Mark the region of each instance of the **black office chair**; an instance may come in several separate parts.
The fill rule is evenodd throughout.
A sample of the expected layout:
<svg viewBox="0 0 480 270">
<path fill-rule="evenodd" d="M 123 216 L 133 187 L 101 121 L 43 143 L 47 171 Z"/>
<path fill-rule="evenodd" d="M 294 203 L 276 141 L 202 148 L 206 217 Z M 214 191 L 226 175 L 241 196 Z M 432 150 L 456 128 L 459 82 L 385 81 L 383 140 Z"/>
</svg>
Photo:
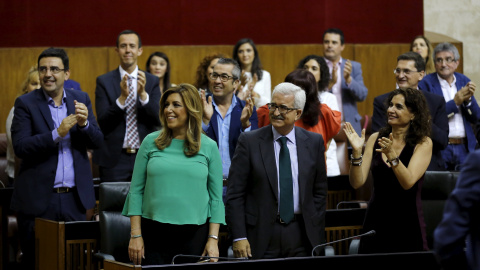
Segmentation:
<svg viewBox="0 0 480 270">
<path fill-rule="evenodd" d="M 121 215 L 130 186 L 130 182 L 106 182 L 99 185 L 99 213 L 100 235 L 100 245 L 99 252 L 95 256 L 97 259 L 102 261 L 106 259 L 122 262 L 129 262 L 128 253 L 128 248 L 130 237 L 130 218 Z"/>
</svg>

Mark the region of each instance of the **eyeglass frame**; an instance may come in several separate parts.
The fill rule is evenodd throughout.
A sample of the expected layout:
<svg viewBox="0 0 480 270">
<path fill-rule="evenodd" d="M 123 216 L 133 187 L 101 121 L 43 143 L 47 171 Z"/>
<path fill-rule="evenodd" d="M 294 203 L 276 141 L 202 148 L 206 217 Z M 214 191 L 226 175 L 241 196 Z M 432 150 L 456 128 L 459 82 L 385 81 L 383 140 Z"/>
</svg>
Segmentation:
<svg viewBox="0 0 480 270">
<path fill-rule="evenodd" d="M 219 74 L 215 72 L 213 72 L 209 74 L 209 78 L 215 81 L 218 78 L 220 78 L 221 82 L 226 82 L 230 80 L 230 79 L 237 80 L 239 79 L 234 76 L 230 76 L 226 74 Z M 216 78 L 214 78 L 215 74 L 217 75 Z M 227 79 L 224 79 L 224 77 L 227 77 Z"/>
<path fill-rule="evenodd" d="M 278 105 L 275 103 L 268 103 L 266 104 L 268 107 L 269 111 L 270 111 L 275 112 L 278 108 L 279 113 L 282 114 L 287 114 L 292 111 L 297 110 L 299 109 L 297 108 L 290 108 L 284 105 Z M 273 108 L 273 111 L 272 110 Z"/>
<path fill-rule="evenodd" d="M 443 64 L 445 62 L 446 64 L 450 64 L 457 61 L 457 60 L 454 59 L 456 58 L 448 57 L 444 59 L 442 58 L 438 58 L 434 59 L 434 62 L 437 64 Z"/>
<path fill-rule="evenodd" d="M 393 70 L 393 72 L 395 75 L 399 75 L 403 72 L 404 74 L 408 76 L 409 75 L 413 72 L 420 72 L 422 71 L 415 70 L 415 71 L 408 69 L 401 69 L 397 68 Z"/>
<path fill-rule="evenodd" d="M 52 74 L 57 74 L 61 72 L 67 70 L 64 68 L 65 69 L 60 69 L 60 68 L 53 66 L 55 67 L 50 67 L 50 68 L 43 66 L 39 67 L 38 70 L 39 74 L 46 74 L 49 69 Z"/>
</svg>

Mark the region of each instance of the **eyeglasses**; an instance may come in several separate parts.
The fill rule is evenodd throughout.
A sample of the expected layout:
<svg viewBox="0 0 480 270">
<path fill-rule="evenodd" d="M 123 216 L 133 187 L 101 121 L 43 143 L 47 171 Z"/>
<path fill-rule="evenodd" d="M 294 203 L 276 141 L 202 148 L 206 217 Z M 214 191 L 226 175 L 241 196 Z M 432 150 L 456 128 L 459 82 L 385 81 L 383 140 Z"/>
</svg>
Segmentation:
<svg viewBox="0 0 480 270">
<path fill-rule="evenodd" d="M 436 58 L 435 61 L 435 63 L 439 64 L 443 64 L 444 62 L 448 64 L 453 63 L 451 62 L 455 62 L 455 59 L 450 57 L 449 57 L 445 59 L 440 58 Z"/>
<path fill-rule="evenodd" d="M 231 79 L 235 79 L 235 77 L 234 76 L 230 76 L 226 74 L 219 74 L 214 72 L 209 74 L 210 79 L 215 80 L 219 77 L 222 82 L 226 82 Z"/>
<path fill-rule="evenodd" d="M 415 71 L 407 69 L 400 69 L 398 68 L 393 70 L 394 74 L 398 75 L 402 73 L 402 72 L 406 75 L 408 76 L 409 75 L 415 72 L 419 72 L 415 70 Z"/>
<path fill-rule="evenodd" d="M 38 68 L 39 73 L 42 74 L 46 74 L 49 69 L 52 74 L 57 74 L 62 71 L 65 71 L 65 69 L 61 69 L 57 67 L 52 67 L 48 68 L 46 67 L 42 66 Z"/>
<path fill-rule="evenodd" d="M 268 103 L 267 105 L 270 111 L 275 112 L 276 109 L 278 109 L 281 114 L 285 114 L 289 112 L 298 109 L 296 108 L 290 108 L 284 105 L 278 105 L 275 103 Z"/>
</svg>

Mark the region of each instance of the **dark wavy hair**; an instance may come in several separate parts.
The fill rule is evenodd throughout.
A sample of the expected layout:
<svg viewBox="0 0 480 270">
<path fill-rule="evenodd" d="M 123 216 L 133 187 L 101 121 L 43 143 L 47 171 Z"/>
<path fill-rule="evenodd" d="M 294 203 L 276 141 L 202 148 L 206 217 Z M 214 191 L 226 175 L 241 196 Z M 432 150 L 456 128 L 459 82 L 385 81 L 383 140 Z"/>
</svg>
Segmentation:
<svg viewBox="0 0 480 270">
<path fill-rule="evenodd" d="M 224 54 L 218 53 L 214 53 L 216 54 L 209 55 L 203 58 L 198 67 L 197 68 L 196 75 L 196 79 L 194 85 L 197 88 L 207 89 L 208 91 L 208 84 L 209 86 L 207 70 L 212 60 L 216 59 L 225 58 Z"/>
<path fill-rule="evenodd" d="M 302 69 L 296 69 L 287 75 L 284 81 L 289 82 L 298 86 L 304 90 L 306 95 L 306 101 L 304 109 L 301 118 L 304 123 L 309 126 L 315 126 L 322 117 L 320 108 L 321 104 L 318 98 L 318 93 L 317 84 L 314 75 L 309 71 Z"/>
<path fill-rule="evenodd" d="M 321 76 L 320 74 L 320 80 L 318 83 L 318 91 L 322 92 L 327 90 L 328 85 L 330 77 L 330 74 L 328 66 L 326 62 L 323 57 L 316 55 L 309 55 L 300 60 L 297 66 L 298 69 L 304 69 L 304 65 L 309 61 L 313 59 L 314 60 L 319 64 Z"/>
<path fill-rule="evenodd" d="M 419 90 L 410 88 L 404 89 L 399 88 L 391 92 L 385 102 L 388 109 L 390 103 L 394 96 L 399 95 L 403 95 L 405 99 L 405 105 L 415 116 L 411 122 L 406 135 L 405 136 L 405 142 L 410 145 L 413 146 L 425 140 L 425 137 L 431 137 L 431 125 L 430 120 L 431 118 L 428 106 L 424 95 Z M 392 131 L 392 127 L 387 123 L 387 125 L 379 130 L 379 137 L 388 137 Z"/>
<path fill-rule="evenodd" d="M 252 63 L 251 74 L 252 72 L 252 78 L 255 73 L 257 76 L 259 81 L 261 80 L 263 75 L 262 70 L 262 66 L 256 46 L 252 40 L 248 38 L 243 38 L 238 41 L 235 46 L 234 46 L 232 55 L 233 59 L 237 61 L 242 69 L 243 70 L 238 54 L 239 47 L 246 43 L 249 43 L 252 47 L 254 51 L 254 59 Z"/>
<path fill-rule="evenodd" d="M 146 63 L 146 71 L 150 73 L 151 73 L 150 68 L 149 66 L 153 57 L 156 56 L 162 58 L 166 61 L 167 65 L 167 67 L 163 80 L 163 89 L 164 91 L 171 87 L 170 76 L 170 69 L 171 71 L 170 62 L 168 57 L 165 53 L 161 52 L 153 52 L 149 57 Z"/>
</svg>

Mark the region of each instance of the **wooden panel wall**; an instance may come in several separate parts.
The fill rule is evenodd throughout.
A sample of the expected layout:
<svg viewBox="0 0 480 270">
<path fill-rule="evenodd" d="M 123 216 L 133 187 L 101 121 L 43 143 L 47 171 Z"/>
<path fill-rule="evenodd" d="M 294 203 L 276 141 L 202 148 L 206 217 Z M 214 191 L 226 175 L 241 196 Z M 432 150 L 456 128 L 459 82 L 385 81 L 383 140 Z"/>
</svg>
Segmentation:
<svg viewBox="0 0 480 270">
<path fill-rule="evenodd" d="M 396 63 L 396 57 L 409 49 L 409 44 L 347 44 L 343 53 L 344 58 L 359 61 L 362 65 L 364 81 L 369 91 L 367 98 L 364 102 L 358 103 L 359 111 L 361 115 L 373 113 L 372 105 L 374 97 L 394 89 L 395 85 L 395 78 L 393 73 Z M 0 91 L 1 95 L 0 104 L 0 134 L 6 131 L 5 121 L 17 95 L 21 84 L 25 78 L 27 72 L 31 66 L 36 64 L 38 56 L 45 48 L 40 46 L 30 48 L 8 48 L 0 49 Z M 94 105 L 96 77 L 118 67 L 119 60 L 114 47 L 84 47 L 76 48 L 70 47 L 65 49 L 70 59 L 71 78 L 81 83 L 82 90 L 88 93 Z M 194 83 L 196 69 L 200 61 L 207 55 L 219 52 L 231 57 L 233 46 L 229 45 L 220 45 L 216 46 L 144 46 L 144 52 L 139 58 L 139 67 L 144 70 L 147 57 L 154 51 L 163 51 L 169 56 L 172 70 L 171 82 L 176 83 Z M 258 50 L 265 70 L 271 73 L 273 87 L 284 80 L 285 76 L 297 66 L 299 60 L 309 54 L 315 54 L 322 55 L 323 50 L 321 44 L 312 44 L 290 45 L 258 45 Z M 463 50 L 461 43 L 455 43 L 461 55 Z M 457 71 L 463 72 L 462 61 Z"/>
</svg>

